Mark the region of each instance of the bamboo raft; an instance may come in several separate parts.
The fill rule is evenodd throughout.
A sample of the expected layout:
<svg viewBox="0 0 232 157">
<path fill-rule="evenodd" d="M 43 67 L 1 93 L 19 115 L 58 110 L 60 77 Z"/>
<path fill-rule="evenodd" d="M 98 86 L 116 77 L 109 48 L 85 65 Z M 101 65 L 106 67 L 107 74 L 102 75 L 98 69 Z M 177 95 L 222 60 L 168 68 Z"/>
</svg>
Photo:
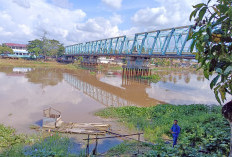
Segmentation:
<svg viewBox="0 0 232 157">
<path fill-rule="evenodd" d="M 84 134 L 102 135 L 106 134 L 106 131 L 110 129 L 110 125 L 109 124 L 97 123 L 81 123 L 65 122 L 61 120 L 61 112 L 55 109 L 50 107 L 50 108 L 43 110 L 43 128 L 46 129 L 51 130 L 56 132 L 65 133 Z"/>
</svg>

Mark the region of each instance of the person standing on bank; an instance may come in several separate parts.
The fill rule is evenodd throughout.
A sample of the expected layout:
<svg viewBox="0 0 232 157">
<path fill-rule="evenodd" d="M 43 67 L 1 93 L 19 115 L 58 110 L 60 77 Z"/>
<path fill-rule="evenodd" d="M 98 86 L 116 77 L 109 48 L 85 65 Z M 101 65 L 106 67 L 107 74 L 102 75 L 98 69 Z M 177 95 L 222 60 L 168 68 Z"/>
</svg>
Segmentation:
<svg viewBox="0 0 232 157">
<path fill-rule="evenodd" d="M 179 122 L 176 120 L 174 120 L 174 123 L 170 131 L 172 133 L 173 137 L 173 147 L 177 144 L 177 140 L 181 129 L 177 123 Z"/>
</svg>

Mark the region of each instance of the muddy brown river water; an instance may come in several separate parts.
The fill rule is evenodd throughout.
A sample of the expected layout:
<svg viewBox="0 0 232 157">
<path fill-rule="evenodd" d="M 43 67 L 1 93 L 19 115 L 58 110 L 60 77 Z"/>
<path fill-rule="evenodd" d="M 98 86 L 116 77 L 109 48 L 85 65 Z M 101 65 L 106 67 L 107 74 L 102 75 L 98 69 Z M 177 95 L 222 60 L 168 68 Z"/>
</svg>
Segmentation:
<svg viewBox="0 0 232 157">
<path fill-rule="evenodd" d="M 208 80 L 204 79 L 203 75 L 199 72 L 177 71 L 179 72 L 155 71 L 163 76 L 160 82 L 156 83 L 152 83 L 147 81 L 135 80 L 130 80 L 123 79 L 120 71 L 116 71 L 96 72 L 96 75 L 91 75 L 88 70 L 79 70 L 73 71 L 56 69 L 40 68 L 33 68 L 27 67 L 23 68 L 15 67 L 0 67 L 0 123 L 12 126 L 18 130 L 18 132 L 30 132 L 29 125 L 37 123 L 42 119 L 42 110 L 47 107 L 51 106 L 61 111 L 62 115 L 64 121 L 81 122 L 102 122 L 101 118 L 94 116 L 94 112 L 95 112 L 108 106 L 153 106 L 161 103 L 180 104 L 190 104 L 197 103 L 210 105 L 213 104 L 218 104 L 214 97 L 213 91 L 210 90 Z"/>
</svg>

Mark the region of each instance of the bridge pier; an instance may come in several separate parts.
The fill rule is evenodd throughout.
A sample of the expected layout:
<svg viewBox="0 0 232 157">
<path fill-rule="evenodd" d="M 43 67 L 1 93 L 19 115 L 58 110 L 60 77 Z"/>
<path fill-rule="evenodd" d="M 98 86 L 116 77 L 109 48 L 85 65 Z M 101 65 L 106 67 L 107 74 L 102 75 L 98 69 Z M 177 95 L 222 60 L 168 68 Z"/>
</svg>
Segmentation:
<svg viewBox="0 0 232 157">
<path fill-rule="evenodd" d="M 141 57 L 134 56 L 130 57 L 126 57 L 127 65 L 123 66 L 123 76 L 128 77 L 134 78 L 133 77 L 147 76 L 151 75 L 151 70 L 150 70 L 148 65 L 149 65 L 150 58 L 146 57 Z"/>
<path fill-rule="evenodd" d="M 96 56 L 85 56 L 84 55 L 83 60 L 81 63 L 82 66 L 93 67 L 97 66 L 98 64 L 97 59 L 99 58 Z"/>
</svg>

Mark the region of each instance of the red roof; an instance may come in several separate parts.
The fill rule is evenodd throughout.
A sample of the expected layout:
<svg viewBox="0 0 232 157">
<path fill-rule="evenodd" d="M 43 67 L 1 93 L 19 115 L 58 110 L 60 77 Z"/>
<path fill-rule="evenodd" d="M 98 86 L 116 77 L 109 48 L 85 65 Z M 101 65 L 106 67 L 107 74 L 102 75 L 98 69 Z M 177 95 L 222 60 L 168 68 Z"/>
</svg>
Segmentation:
<svg viewBox="0 0 232 157">
<path fill-rule="evenodd" d="M 21 44 L 9 43 L 5 43 L 3 44 L 10 47 L 14 46 L 15 47 L 22 47 L 26 48 L 28 46 L 25 44 Z"/>
</svg>

